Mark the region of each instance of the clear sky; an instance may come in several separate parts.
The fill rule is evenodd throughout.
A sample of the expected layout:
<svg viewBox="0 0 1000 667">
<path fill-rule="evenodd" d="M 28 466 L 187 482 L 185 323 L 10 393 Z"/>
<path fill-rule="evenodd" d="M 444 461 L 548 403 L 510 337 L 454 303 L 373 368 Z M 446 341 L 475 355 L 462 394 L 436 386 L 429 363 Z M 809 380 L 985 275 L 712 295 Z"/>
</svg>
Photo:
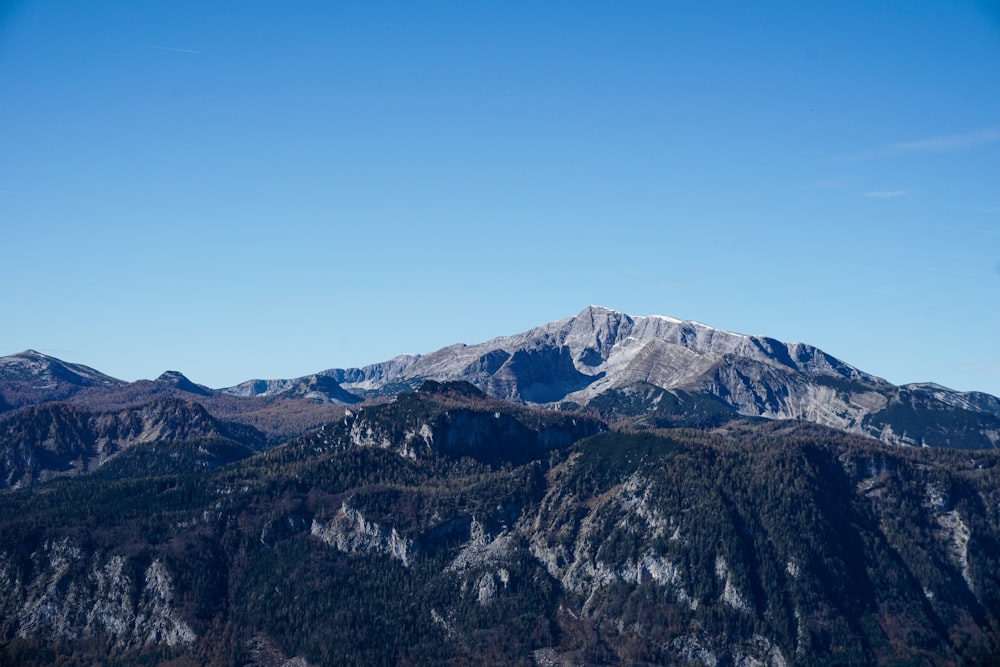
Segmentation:
<svg viewBox="0 0 1000 667">
<path fill-rule="evenodd" d="M 131 381 L 178 369 L 197 382 L 219 388 L 251 378 L 294 377 L 333 367 L 350 367 L 522 331 L 598 304 L 636 315 L 665 314 L 735 331 L 809 343 L 891 382 L 935 381 L 959 390 L 1000 391 L 1000 3 L 983 0 L 799 2 L 590 1 L 416 2 L 109 0 L 0 1 L 0 356 L 31 348 Z"/>
</svg>

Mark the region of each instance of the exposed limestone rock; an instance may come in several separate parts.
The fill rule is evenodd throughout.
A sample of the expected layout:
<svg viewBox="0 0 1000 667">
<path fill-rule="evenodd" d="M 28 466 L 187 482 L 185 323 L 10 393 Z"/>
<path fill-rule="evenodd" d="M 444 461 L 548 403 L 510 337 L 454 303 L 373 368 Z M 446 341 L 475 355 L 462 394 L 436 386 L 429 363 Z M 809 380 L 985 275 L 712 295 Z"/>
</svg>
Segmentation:
<svg viewBox="0 0 1000 667">
<path fill-rule="evenodd" d="M 351 424 L 350 435 L 350 441 L 352 445 L 363 447 L 376 447 L 386 449 L 390 448 L 393 444 L 390 436 L 366 420 L 362 419 L 357 419 Z"/>
<path fill-rule="evenodd" d="M 462 589 L 466 590 L 473 581 L 479 605 L 485 605 L 492 601 L 500 591 L 508 589 L 510 582 L 510 572 L 504 565 L 508 560 L 517 556 L 512 534 L 505 530 L 491 540 L 482 524 L 473 516 L 470 527 L 470 538 L 450 564 L 446 567 L 445 572 L 459 575 L 462 581 Z"/>
<path fill-rule="evenodd" d="M 542 513 L 560 517 L 560 504 L 572 505 L 572 497 L 553 493 L 543 501 L 543 509 L 530 526 L 523 523 L 520 529 L 529 533 L 529 548 L 532 554 L 565 589 L 586 595 L 585 612 L 601 591 L 615 581 L 639 585 L 648 580 L 670 590 L 677 600 L 694 609 L 698 604 L 686 590 L 680 569 L 665 556 L 650 551 L 617 563 L 608 563 L 597 557 L 601 547 L 600 538 L 609 521 L 614 520 L 617 529 L 638 531 L 654 540 L 670 531 L 675 537 L 680 529 L 657 511 L 651 503 L 649 487 L 639 476 L 633 475 L 608 496 L 603 503 L 592 508 L 577 525 L 546 525 L 541 522 Z"/>
<path fill-rule="evenodd" d="M 936 519 L 940 527 L 940 534 L 949 544 L 949 552 L 954 562 L 960 569 L 961 574 L 967 585 L 972 589 L 973 583 L 969 569 L 968 546 L 971 536 L 971 532 L 968 526 L 963 520 L 958 511 L 943 512 L 937 515 Z"/>
<path fill-rule="evenodd" d="M 249 661 L 248 667 L 312 667 L 303 657 L 288 658 L 271 639 L 263 635 L 259 635 L 247 642 L 247 649 Z"/>
<path fill-rule="evenodd" d="M 787 667 L 788 663 L 780 649 L 764 636 L 755 633 L 748 641 L 740 643 L 728 641 L 710 636 L 696 623 L 689 633 L 674 640 L 670 646 L 677 656 L 685 661 L 711 667 L 724 664 L 740 667 Z"/>
<path fill-rule="evenodd" d="M 408 568 L 414 548 L 414 541 L 401 536 L 394 527 L 388 527 L 367 521 L 360 512 L 344 503 L 333 519 L 326 522 L 314 519 L 310 531 L 313 536 L 343 552 L 352 553 L 359 551 L 374 551 L 388 554 Z"/>
<path fill-rule="evenodd" d="M 486 573 L 481 578 L 478 585 L 478 593 L 477 598 L 480 605 L 486 605 L 496 597 L 497 591 L 497 587 L 495 579 L 492 573 Z"/>
<path fill-rule="evenodd" d="M 592 305 L 575 316 L 474 345 L 456 344 L 422 356 L 406 356 L 362 369 L 323 371 L 352 391 L 377 395 L 419 385 L 424 380 L 469 382 L 488 394 L 501 399 L 551 406 L 564 402 L 586 405 L 605 392 L 641 385 L 707 397 L 739 415 L 810 421 L 899 445 L 925 445 L 927 434 L 939 446 L 994 447 L 1000 444 L 1000 398 L 974 392 L 959 392 L 931 384 L 915 384 L 898 387 L 843 362 L 810 345 L 724 331 L 701 323 L 660 316 L 637 317 Z M 905 418 L 892 423 L 891 406 L 913 406 L 918 412 L 971 413 L 983 416 L 981 424 L 970 430 L 915 426 L 913 432 L 904 432 Z M 257 388 L 265 394 L 279 388 L 266 383 Z M 283 388 L 306 379 L 278 381 Z M 246 395 L 248 389 L 239 387 L 224 391 Z M 359 433 L 359 441 L 370 442 L 365 433 Z"/>
<path fill-rule="evenodd" d="M 145 586 L 143 590 L 136 621 L 137 625 L 145 628 L 146 634 L 145 644 L 153 644 L 166 643 L 169 647 L 180 643 L 191 643 L 195 638 L 193 631 L 185 624 L 174 618 L 170 607 L 173 597 L 172 580 L 164 565 L 158 560 L 154 560 L 145 572 Z"/>
<path fill-rule="evenodd" d="M 646 522 L 653 538 L 659 537 L 669 531 L 679 540 L 679 527 L 675 525 L 672 520 L 663 516 L 652 501 L 650 487 L 647 480 L 637 473 L 632 475 L 622 486 L 618 496 L 619 507 L 626 516 L 637 516 Z"/>
<path fill-rule="evenodd" d="M 155 559 L 141 572 L 122 555 L 103 556 L 86 552 L 67 538 L 45 542 L 40 550 L 32 555 L 32 576 L 27 582 L 12 576 L 9 563 L 0 563 L 0 592 L 6 599 L 5 616 L 16 624 L 16 635 L 24 637 L 39 634 L 70 639 L 108 637 L 119 650 L 129 650 L 151 645 L 191 644 L 196 638 L 195 633 L 173 608 L 173 584 L 171 576 L 161 561 Z"/>
<path fill-rule="evenodd" d="M 432 608 L 430 611 L 432 622 L 441 627 L 445 630 L 447 636 L 451 637 L 454 632 L 450 624 L 436 609 Z"/>
<path fill-rule="evenodd" d="M 462 548 L 458 554 L 448 566 L 445 571 L 458 572 L 477 568 L 490 567 L 495 567 L 514 554 L 513 537 L 509 532 L 504 531 L 491 540 L 486 533 L 484 526 L 473 516 L 470 527 L 470 540 Z"/>
<path fill-rule="evenodd" d="M 750 613 L 753 609 L 753 606 L 739 590 L 734 583 L 732 574 L 729 570 L 726 560 L 721 554 L 716 559 L 716 564 L 715 566 L 716 574 L 720 581 L 724 582 L 724 589 L 721 597 L 722 601 L 738 611 Z"/>
</svg>

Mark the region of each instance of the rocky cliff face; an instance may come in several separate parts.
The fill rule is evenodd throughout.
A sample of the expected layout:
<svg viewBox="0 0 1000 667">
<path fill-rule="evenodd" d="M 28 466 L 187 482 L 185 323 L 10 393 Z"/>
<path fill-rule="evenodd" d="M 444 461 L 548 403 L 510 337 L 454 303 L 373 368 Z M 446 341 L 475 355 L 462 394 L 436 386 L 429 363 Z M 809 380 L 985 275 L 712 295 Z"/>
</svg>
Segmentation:
<svg viewBox="0 0 1000 667">
<path fill-rule="evenodd" d="M 197 636 L 173 606 L 174 591 L 172 577 L 160 560 L 145 563 L 117 555 L 90 552 L 68 537 L 46 540 L 24 561 L 9 553 L 0 554 L 0 588 L 4 595 L 0 607 L 5 634 L 23 637 L 42 634 L 56 640 L 98 639 L 109 643 L 118 652 L 134 651 L 153 645 L 177 646 L 192 643 Z"/>
<path fill-rule="evenodd" d="M 598 398 L 652 386 L 675 394 L 710 398 L 736 415 L 808 421 L 897 444 L 976 448 L 1000 446 L 1000 399 L 985 394 L 956 392 L 936 385 L 895 386 L 828 355 L 813 346 L 727 332 L 700 323 L 659 316 L 635 317 L 593 305 L 575 316 L 524 332 L 474 345 L 454 345 L 423 356 L 407 357 L 359 370 L 325 372 L 340 380 L 339 388 L 362 396 L 413 387 L 424 379 L 467 381 L 496 398 L 538 405 L 590 405 Z M 634 418 L 657 408 L 631 399 L 628 411 Z M 936 414 L 934 424 L 911 411 Z M 947 425 L 958 423 L 957 431 Z"/>
</svg>

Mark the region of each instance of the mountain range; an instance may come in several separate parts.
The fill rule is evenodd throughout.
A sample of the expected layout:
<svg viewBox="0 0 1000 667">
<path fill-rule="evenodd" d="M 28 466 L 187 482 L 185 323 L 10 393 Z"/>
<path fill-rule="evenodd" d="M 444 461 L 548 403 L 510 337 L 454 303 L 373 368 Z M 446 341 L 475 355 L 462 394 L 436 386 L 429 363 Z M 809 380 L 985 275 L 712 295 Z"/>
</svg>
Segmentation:
<svg viewBox="0 0 1000 667">
<path fill-rule="evenodd" d="M 324 370 L 302 378 L 258 380 L 214 390 L 171 370 L 154 380 L 128 382 L 32 351 L 0 358 L 0 666 L 74 664 L 264 667 L 326 665 L 697 665 L 701 667 L 819 665 L 1000 665 L 1000 399 L 927 384 L 895 386 L 807 345 L 733 333 L 667 317 L 638 317 L 591 306 L 579 314 L 517 335 L 398 358 L 363 368 Z"/>
<path fill-rule="evenodd" d="M 249 381 L 220 391 L 239 396 L 312 395 L 320 377 L 331 381 L 328 400 L 350 402 L 416 387 L 424 380 L 467 381 L 493 397 L 551 407 L 588 406 L 617 409 L 623 416 L 656 421 L 680 406 L 684 412 L 697 405 L 711 413 L 809 421 L 896 444 L 973 448 L 996 447 L 1000 441 L 1000 398 L 977 392 L 959 392 L 934 384 L 895 385 L 860 370 L 809 345 L 723 331 L 700 323 L 661 316 L 634 317 L 593 305 L 577 315 L 511 336 L 500 337 L 477 345 L 453 345 L 426 355 L 407 355 L 359 369 L 334 369 L 294 380 Z"/>
<path fill-rule="evenodd" d="M 124 382 L 82 365 L 64 362 L 32 351 L 0 358 L 0 416 L 21 407 L 59 400 L 91 408 L 120 408 L 165 396 L 196 400 L 222 419 L 234 419 L 263 430 L 275 442 L 299 433 L 339 413 L 334 408 L 390 396 L 419 387 L 424 380 L 469 382 L 488 395 L 522 404 L 554 408 L 596 410 L 605 416 L 651 426 L 719 422 L 735 417 L 801 420 L 835 428 L 891 444 L 979 449 L 1000 445 L 1000 398 L 978 392 L 960 392 L 930 383 L 897 386 L 854 367 L 810 345 L 728 332 L 699 323 L 662 316 L 637 317 L 592 305 L 579 314 L 517 334 L 472 345 L 456 344 L 425 355 L 404 355 L 362 368 L 330 369 L 295 379 L 258 379 L 216 390 L 194 384 L 179 372 L 169 371 L 154 381 Z M 298 424 L 281 423 L 293 402 Z"/>
</svg>

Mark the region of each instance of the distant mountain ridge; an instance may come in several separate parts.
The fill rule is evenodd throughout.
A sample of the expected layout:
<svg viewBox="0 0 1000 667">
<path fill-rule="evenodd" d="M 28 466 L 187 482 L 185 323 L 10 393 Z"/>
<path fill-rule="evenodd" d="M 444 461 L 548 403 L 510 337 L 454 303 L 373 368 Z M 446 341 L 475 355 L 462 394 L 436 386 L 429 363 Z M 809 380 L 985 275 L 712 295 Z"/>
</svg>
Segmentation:
<svg viewBox="0 0 1000 667">
<path fill-rule="evenodd" d="M 227 424 L 211 416 L 199 403 L 167 397 L 136 407 L 115 411 L 93 412 L 65 403 L 48 403 L 27 408 L 0 424 L 0 489 L 28 486 L 62 476 L 91 472 L 133 447 L 153 443 L 195 443 L 200 454 L 201 465 L 212 466 L 248 456 L 265 445 L 263 435 L 250 427 Z"/>
<path fill-rule="evenodd" d="M 177 371 L 168 371 L 154 381 L 123 382 L 78 364 L 71 364 L 31 351 L 0 359 L 0 413 L 58 399 L 95 409 L 123 407 L 166 396 L 196 400 L 208 406 L 213 415 L 255 426 L 275 439 L 302 433 L 280 416 L 301 412 L 294 422 L 316 426 L 342 408 L 368 400 L 389 397 L 418 388 L 426 381 L 467 381 L 491 397 L 528 405 L 598 410 L 606 419 L 629 420 L 637 426 L 706 425 L 737 417 L 801 420 L 880 440 L 888 444 L 976 449 L 1000 447 L 1000 398 L 979 392 L 960 392 L 930 383 L 897 386 L 840 360 L 811 345 L 723 331 L 701 323 L 659 315 L 636 317 L 600 306 L 589 306 L 578 314 L 522 332 L 471 345 L 455 344 L 424 355 L 403 355 L 361 368 L 331 369 L 294 379 L 256 379 L 216 391 L 193 383 Z"/>
<path fill-rule="evenodd" d="M 0 358 L 0 423 L 27 408 L 51 402 L 65 402 L 89 411 L 105 412 L 123 410 L 167 399 L 177 399 L 202 405 L 214 418 L 242 424 L 262 432 L 272 446 L 344 415 L 342 404 L 350 401 L 313 400 L 299 396 L 238 397 L 193 382 L 179 371 L 171 370 L 162 373 L 157 379 L 129 382 L 108 376 L 87 366 L 71 363 L 31 350 Z"/>
<path fill-rule="evenodd" d="M 117 388 L 128 383 L 106 375 L 84 365 L 66 362 L 30 349 L 17 354 L 0 357 L 0 412 L 54 400 L 66 400 L 84 389 L 91 387 Z"/>
<path fill-rule="evenodd" d="M 656 413 L 659 405 L 665 402 L 712 402 L 717 410 L 741 416 L 803 420 L 898 444 L 991 449 L 1000 443 L 1000 398 L 977 392 L 960 392 L 932 384 L 894 385 L 831 356 L 814 346 L 724 331 L 701 323 L 662 316 L 633 317 L 607 308 L 592 305 L 575 316 L 474 345 L 455 344 L 425 355 L 407 355 L 359 369 L 331 369 L 300 380 L 254 380 L 220 391 L 242 396 L 271 396 L 303 391 L 302 385 L 320 376 L 333 379 L 338 389 L 361 399 L 413 389 L 424 380 L 469 382 L 491 396 L 522 403 L 548 406 L 617 404 L 621 416 L 639 418 Z"/>
</svg>

